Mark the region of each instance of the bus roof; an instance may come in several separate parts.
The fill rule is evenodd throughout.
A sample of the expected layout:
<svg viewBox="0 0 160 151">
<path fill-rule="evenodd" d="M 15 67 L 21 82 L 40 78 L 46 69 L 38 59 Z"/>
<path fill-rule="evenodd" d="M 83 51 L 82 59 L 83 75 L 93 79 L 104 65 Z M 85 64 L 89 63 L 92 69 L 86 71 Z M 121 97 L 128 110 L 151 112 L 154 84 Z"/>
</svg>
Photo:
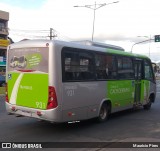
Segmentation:
<svg viewBox="0 0 160 151">
<path fill-rule="evenodd" d="M 69 47 L 79 48 L 84 49 L 97 51 L 101 52 L 105 52 L 111 54 L 127 56 L 140 58 L 147 59 L 151 59 L 146 56 L 141 54 L 139 54 L 134 53 L 123 51 L 117 50 L 116 48 L 114 49 L 114 45 L 112 45 L 113 48 L 109 48 L 99 47 L 91 45 L 85 45 L 80 43 L 70 42 L 54 41 L 60 43 L 62 42 L 62 45 L 65 45 Z M 115 47 L 117 47 L 116 45 Z"/>
<path fill-rule="evenodd" d="M 114 45 L 104 43 L 89 41 L 90 40 L 87 40 L 83 41 L 72 41 L 74 42 L 86 45 L 98 47 L 105 48 L 109 48 L 121 51 L 125 51 L 122 47 Z"/>
<path fill-rule="evenodd" d="M 142 58 L 145 59 L 143 58 L 150 59 L 146 56 L 141 54 L 139 54 L 128 52 L 119 51 L 111 49 L 108 49 L 107 52 L 109 53 L 121 55 L 129 56 L 134 57 Z"/>
<path fill-rule="evenodd" d="M 47 40 L 41 39 L 39 40 L 27 40 L 14 43 L 10 45 L 10 49 L 18 48 L 31 47 L 29 46 L 38 47 L 39 45 L 42 46 L 45 42 L 45 44 L 48 43 L 52 43 L 56 45 L 57 44 L 62 46 L 63 48 L 63 46 L 76 48 L 83 49 L 91 50 L 95 51 L 104 52 L 111 54 L 127 56 L 140 58 L 147 59 L 151 59 L 144 55 L 138 54 L 137 54 L 129 52 L 117 50 L 117 46 L 116 45 L 114 50 L 114 45 L 112 45 L 112 48 L 96 47 L 98 46 L 90 45 L 85 45 L 80 43 L 67 41 L 57 40 Z"/>
</svg>

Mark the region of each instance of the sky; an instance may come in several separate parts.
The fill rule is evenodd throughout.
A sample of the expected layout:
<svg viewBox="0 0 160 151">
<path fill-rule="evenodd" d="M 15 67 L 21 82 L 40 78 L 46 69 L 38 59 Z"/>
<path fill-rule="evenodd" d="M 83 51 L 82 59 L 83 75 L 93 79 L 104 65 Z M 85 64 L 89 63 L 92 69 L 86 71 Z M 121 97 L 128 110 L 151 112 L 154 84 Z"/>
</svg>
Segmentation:
<svg viewBox="0 0 160 151">
<path fill-rule="evenodd" d="M 9 26 L 10 37 L 15 41 L 18 41 L 26 38 L 30 39 L 41 38 L 47 38 L 49 35 L 49 29 L 52 28 L 57 31 L 56 33 L 59 39 L 69 40 L 73 41 L 82 40 L 91 40 L 92 36 L 93 28 L 93 10 L 85 7 L 73 7 L 76 6 L 94 5 L 96 1 L 96 4 L 108 4 L 100 8 L 95 11 L 95 18 L 94 41 L 101 42 L 117 45 L 123 47 L 127 51 L 131 51 L 137 53 L 141 53 L 147 55 L 154 61 L 160 60 L 160 43 L 155 43 L 154 40 L 147 42 L 139 44 L 134 44 L 149 39 L 154 39 L 154 35 L 160 35 L 160 10 L 159 8 L 160 4 L 160 0 L 121 0 L 117 3 L 109 4 L 118 0 L 51 0 L 25 0 L 27 1 L 19 0 L 0 0 L 0 10 L 6 11 L 10 13 Z"/>
</svg>

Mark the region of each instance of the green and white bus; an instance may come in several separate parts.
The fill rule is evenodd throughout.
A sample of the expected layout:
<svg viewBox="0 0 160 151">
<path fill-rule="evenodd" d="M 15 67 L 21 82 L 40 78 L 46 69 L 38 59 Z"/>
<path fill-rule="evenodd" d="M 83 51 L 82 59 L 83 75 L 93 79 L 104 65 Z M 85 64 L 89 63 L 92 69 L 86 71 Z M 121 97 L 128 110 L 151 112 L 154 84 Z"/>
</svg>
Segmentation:
<svg viewBox="0 0 160 151">
<path fill-rule="evenodd" d="M 151 61 L 148 57 L 117 50 L 113 48 L 106 48 L 84 45 L 71 42 L 66 42 L 58 40 L 28 40 L 12 44 L 8 47 L 7 54 L 6 83 L 7 83 L 6 92 L 6 109 L 8 113 L 31 117 L 52 122 L 64 122 L 84 120 L 88 119 L 95 118 L 102 122 L 106 120 L 109 114 L 119 111 L 140 106 L 144 107 L 144 109 L 150 109 L 151 105 L 155 100 L 156 94 L 156 83 Z"/>
</svg>

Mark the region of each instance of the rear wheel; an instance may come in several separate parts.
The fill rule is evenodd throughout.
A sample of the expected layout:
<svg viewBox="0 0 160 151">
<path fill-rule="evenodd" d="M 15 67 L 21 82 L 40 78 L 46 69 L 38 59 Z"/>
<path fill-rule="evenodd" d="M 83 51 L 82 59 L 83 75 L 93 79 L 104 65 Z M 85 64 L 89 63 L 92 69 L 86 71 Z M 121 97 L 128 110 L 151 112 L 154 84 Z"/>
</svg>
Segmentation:
<svg viewBox="0 0 160 151">
<path fill-rule="evenodd" d="M 110 106 L 106 104 L 103 104 L 101 107 L 98 118 L 97 117 L 98 122 L 103 122 L 107 120 L 110 112 Z"/>
</svg>

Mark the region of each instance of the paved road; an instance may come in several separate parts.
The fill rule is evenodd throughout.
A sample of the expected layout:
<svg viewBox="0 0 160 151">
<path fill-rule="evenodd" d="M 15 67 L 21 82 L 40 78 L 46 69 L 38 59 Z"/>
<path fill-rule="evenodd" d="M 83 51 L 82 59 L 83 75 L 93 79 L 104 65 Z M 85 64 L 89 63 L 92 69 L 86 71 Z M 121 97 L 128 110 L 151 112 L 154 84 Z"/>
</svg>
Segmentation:
<svg viewBox="0 0 160 151">
<path fill-rule="evenodd" d="M 127 142 L 160 142 L 160 80 L 157 83 L 157 95 L 156 102 L 152 106 L 151 110 L 147 111 L 143 110 L 144 109 L 139 109 L 135 111 L 131 111 L 131 110 L 114 114 L 110 118 L 107 122 L 98 124 L 91 120 L 73 124 L 53 124 L 46 122 L 42 122 L 26 117 L 16 117 L 13 115 L 8 115 L 5 111 L 4 97 L 0 97 L 0 142 L 24 142 L 28 141 L 33 142 L 89 142 L 120 142 L 118 141 Z M 121 149 L 107 148 L 103 149 L 99 148 L 93 148 L 89 150 L 92 150 L 101 151 L 106 150 L 111 151 L 109 150 L 115 151 L 124 150 L 137 150 L 136 148 L 128 149 Z M 75 150 L 87 150 L 89 149 L 83 148 L 70 149 L 68 148 L 63 148 L 61 149 L 45 149 L 48 150 L 68 150 L 66 151 Z M 139 151 L 146 150 L 145 148 L 140 148 Z M 158 149 L 151 149 L 154 150 L 160 150 Z M 28 150 L 27 148 L 22 150 Z"/>
</svg>

